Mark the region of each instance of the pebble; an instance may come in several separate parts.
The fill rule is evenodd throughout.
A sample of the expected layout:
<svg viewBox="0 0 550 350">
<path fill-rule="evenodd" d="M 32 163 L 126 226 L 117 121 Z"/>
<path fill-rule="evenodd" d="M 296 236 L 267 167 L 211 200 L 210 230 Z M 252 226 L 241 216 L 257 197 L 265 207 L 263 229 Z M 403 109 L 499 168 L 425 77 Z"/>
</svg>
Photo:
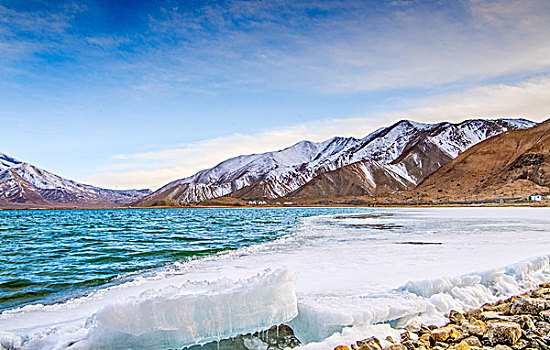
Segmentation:
<svg viewBox="0 0 550 350">
<path fill-rule="evenodd" d="M 489 324 L 487 333 L 489 342 L 493 345 L 501 344 L 514 345 L 520 338 L 522 334 L 520 325 L 513 322 L 500 321 L 493 323 Z"/>
</svg>

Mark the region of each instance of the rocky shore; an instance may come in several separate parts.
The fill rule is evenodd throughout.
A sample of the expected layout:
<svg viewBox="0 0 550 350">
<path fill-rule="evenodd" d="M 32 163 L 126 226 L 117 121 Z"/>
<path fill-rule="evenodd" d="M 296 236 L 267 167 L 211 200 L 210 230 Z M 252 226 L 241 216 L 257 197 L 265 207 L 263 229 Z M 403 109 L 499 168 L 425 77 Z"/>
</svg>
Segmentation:
<svg viewBox="0 0 550 350">
<path fill-rule="evenodd" d="M 550 350 L 550 283 L 544 283 L 537 289 L 530 292 L 493 303 L 485 304 L 478 309 L 463 313 L 453 310 L 448 315 L 449 323 L 441 327 L 414 322 L 407 325 L 400 339 L 387 338 L 382 340 L 372 337 L 358 341 L 354 344 L 337 346 L 334 350 L 461 350 L 536 350 Z"/>
</svg>

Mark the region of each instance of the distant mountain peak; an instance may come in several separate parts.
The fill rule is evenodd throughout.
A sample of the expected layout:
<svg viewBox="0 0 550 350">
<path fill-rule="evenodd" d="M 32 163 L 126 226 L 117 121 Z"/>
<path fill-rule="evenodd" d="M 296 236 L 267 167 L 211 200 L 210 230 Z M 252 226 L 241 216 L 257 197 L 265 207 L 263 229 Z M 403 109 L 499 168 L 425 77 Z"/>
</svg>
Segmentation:
<svg viewBox="0 0 550 350">
<path fill-rule="evenodd" d="M 149 190 L 115 190 L 105 189 L 83 184 L 61 177 L 31 164 L 20 161 L 13 157 L 0 153 L 0 207 L 33 207 L 86 206 L 123 206 L 135 202 L 152 191 Z"/>
</svg>

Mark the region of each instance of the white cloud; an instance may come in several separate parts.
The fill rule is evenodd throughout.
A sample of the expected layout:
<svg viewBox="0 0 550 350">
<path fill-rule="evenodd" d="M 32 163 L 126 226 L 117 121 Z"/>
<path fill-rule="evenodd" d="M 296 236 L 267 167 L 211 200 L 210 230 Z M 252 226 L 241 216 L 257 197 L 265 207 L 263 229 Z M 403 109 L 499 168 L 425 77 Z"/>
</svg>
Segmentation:
<svg viewBox="0 0 550 350">
<path fill-rule="evenodd" d="M 550 118 L 550 76 L 543 76 L 512 85 L 502 84 L 473 88 L 464 92 L 427 99 L 416 102 L 414 107 L 403 115 L 413 118 L 419 117 L 426 121 L 438 121 L 443 119 L 454 121 L 462 120 L 466 118 L 497 118 L 501 117 L 518 118 L 524 118 L 539 122 Z"/>
<path fill-rule="evenodd" d="M 226 6 L 218 4 L 191 16 L 180 9 L 165 12 L 164 17 L 152 19 L 152 29 L 161 35 L 166 32 L 184 38 L 193 37 L 190 41 L 182 40 L 174 47 L 170 47 L 170 53 L 177 58 L 165 82 L 168 87 L 172 79 L 188 79 L 194 83 L 202 83 L 213 88 L 257 86 L 314 91 L 324 93 L 344 93 L 464 83 L 478 83 L 487 79 L 518 73 L 542 74 L 550 69 L 550 4 L 545 0 L 467 1 L 428 3 L 417 1 L 400 2 L 381 8 L 370 2 L 308 1 L 299 3 L 283 1 L 244 6 L 238 1 L 231 2 Z M 197 77 L 191 73 L 189 67 L 195 67 L 191 71 L 200 71 L 202 75 Z M 317 11 L 321 13 L 329 9 L 324 16 L 310 16 Z M 158 79 L 158 72 L 154 71 L 152 79 Z"/>
<path fill-rule="evenodd" d="M 398 117 L 387 117 L 383 118 L 357 118 L 326 120 L 280 129 L 267 131 L 263 133 L 252 135 L 236 134 L 225 137 L 211 139 L 187 145 L 183 147 L 136 154 L 121 154 L 113 156 L 114 159 L 122 161 L 118 168 L 133 168 L 133 161 L 142 164 L 149 160 L 148 166 L 138 170 L 125 171 L 115 170 L 92 175 L 84 178 L 79 181 L 105 187 L 118 188 L 157 188 L 173 180 L 192 175 L 200 170 L 211 167 L 229 158 L 244 154 L 261 153 L 282 149 L 303 140 L 318 141 L 323 141 L 334 136 L 348 136 L 363 137 L 383 124 L 387 124 L 391 118 L 395 119 Z"/>
<path fill-rule="evenodd" d="M 471 118 L 497 118 L 502 117 L 525 118 L 537 121 L 542 121 L 550 117 L 550 76 L 544 76 L 514 85 L 500 84 L 476 88 L 460 93 L 419 100 L 412 102 L 409 109 L 403 112 L 371 116 L 366 113 L 361 117 L 342 119 L 324 120 L 266 132 L 253 135 L 236 134 L 225 137 L 206 140 L 181 147 L 144 153 L 115 155 L 113 158 L 121 162 L 116 169 L 86 177 L 80 181 L 100 186 L 116 188 L 157 188 L 173 180 L 192 175 L 198 171 L 213 166 L 226 159 L 243 154 L 260 153 L 281 149 L 303 140 L 322 141 L 334 136 L 347 136 L 362 137 L 379 127 L 389 125 L 400 119 L 407 118 L 422 122 L 459 121 Z M 129 171 L 124 168 L 134 169 Z"/>
<path fill-rule="evenodd" d="M 192 11 L 187 7 L 170 6 L 171 2 L 160 2 L 167 7 L 149 14 L 149 32 L 126 37 L 109 34 L 82 38 L 67 30 L 75 13 L 86 10 L 75 5 L 49 12 L 17 12 L 0 5 L 0 45 L 7 53 L 4 63 L 17 62 L 23 57 L 33 59 L 36 52 L 54 50 L 75 58 L 87 70 L 91 67 L 111 76 L 122 77 L 123 85 L 142 93 L 191 90 L 203 92 L 251 88 L 297 90 L 305 89 L 319 93 L 346 93 L 463 83 L 477 83 L 486 79 L 517 73 L 542 74 L 550 69 L 550 4 L 548 0 L 487 0 L 427 2 L 417 1 L 397 1 L 379 4 L 362 1 L 300 1 L 246 2 L 235 0 L 221 3 L 204 3 Z M 11 26 L 23 32 L 32 30 L 39 39 L 27 40 L 17 37 Z M 135 45 L 135 52 L 130 56 L 116 49 L 123 43 Z"/>
</svg>

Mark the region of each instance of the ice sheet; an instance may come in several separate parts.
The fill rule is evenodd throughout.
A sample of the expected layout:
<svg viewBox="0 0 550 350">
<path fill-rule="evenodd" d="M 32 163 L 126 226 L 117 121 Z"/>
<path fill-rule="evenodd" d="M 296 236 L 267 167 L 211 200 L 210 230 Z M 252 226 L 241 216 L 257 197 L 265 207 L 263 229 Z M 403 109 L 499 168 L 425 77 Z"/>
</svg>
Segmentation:
<svg viewBox="0 0 550 350">
<path fill-rule="evenodd" d="M 318 217 L 305 219 L 295 233 L 272 242 L 179 264 L 136 279 L 128 283 L 59 305 L 47 306 L 33 306 L 7 312 L 0 316 L 0 330 L 21 336 L 23 344 L 39 334 L 43 340 L 52 339 L 54 332 L 66 334 L 70 325 L 74 341 L 102 342 L 109 337 L 94 338 L 89 334 L 102 334 L 81 331 L 105 314 L 105 329 L 113 329 L 140 336 L 151 332 L 133 324 L 128 330 L 107 322 L 121 309 L 126 316 L 142 317 L 127 299 L 157 290 L 164 290 L 168 299 L 177 296 L 168 287 L 180 290 L 194 284 L 205 285 L 223 279 L 228 284 L 242 285 L 259 274 L 265 278 L 266 269 L 288 271 L 288 276 L 297 275 L 295 282 L 277 284 L 295 290 L 279 291 L 277 295 L 295 294 L 298 314 L 290 323 L 301 341 L 308 344 L 306 348 L 325 348 L 331 344 L 354 340 L 389 327 L 375 324 L 387 322 L 400 326 L 414 318 L 433 323 L 443 322 L 443 316 L 450 308 L 467 309 L 495 299 L 517 293 L 549 279 L 550 229 L 550 210 L 546 208 L 438 208 L 434 209 L 386 209 L 366 210 L 366 215 L 347 215 Z M 192 341 L 199 343 L 213 339 L 211 330 L 201 330 Z M 158 332 L 153 339 L 163 346 L 175 341 L 168 333 L 164 339 Z M 273 312 L 288 315 L 275 297 L 270 305 Z M 242 320 L 227 328 L 242 329 L 249 326 Z M 166 305 L 159 303 L 154 309 L 163 309 Z M 206 300 L 202 307 L 210 308 Z"/>
</svg>

